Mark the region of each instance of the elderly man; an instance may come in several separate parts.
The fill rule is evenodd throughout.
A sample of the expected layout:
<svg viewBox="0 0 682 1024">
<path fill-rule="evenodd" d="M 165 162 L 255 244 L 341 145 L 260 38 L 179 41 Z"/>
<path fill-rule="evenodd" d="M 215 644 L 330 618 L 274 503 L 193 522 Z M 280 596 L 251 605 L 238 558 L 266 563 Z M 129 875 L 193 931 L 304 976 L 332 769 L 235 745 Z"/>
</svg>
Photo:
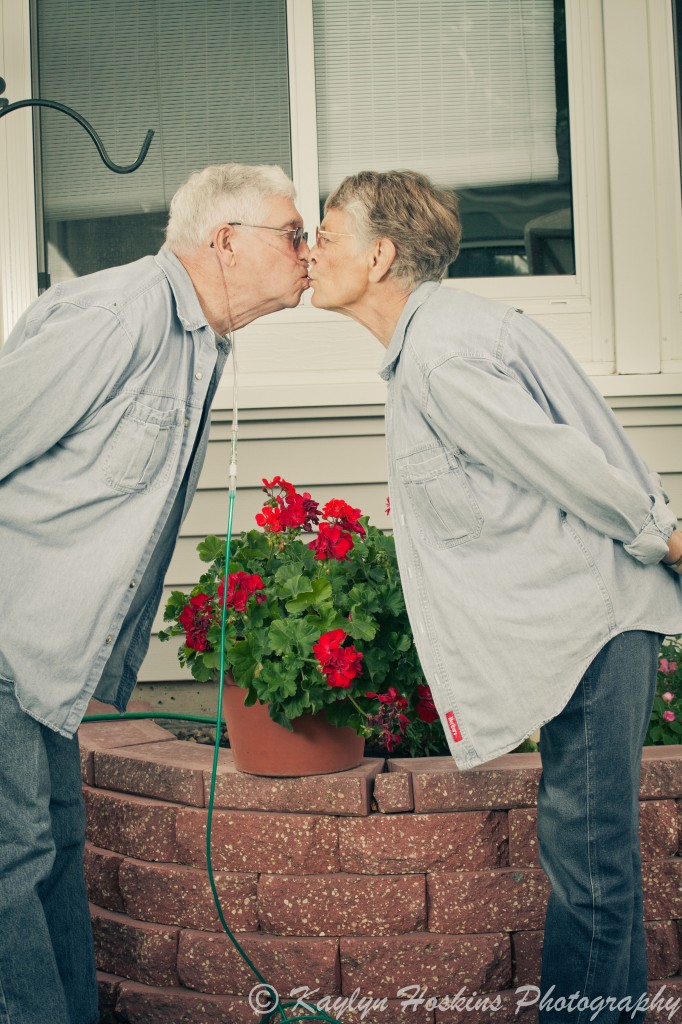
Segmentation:
<svg viewBox="0 0 682 1024">
<path fill-rule="evenodd" d="M 539 1012 L 541 1021 L 586 1021 L 585 1001 L 604 997 L 640 999 L 647 989 L 638 823 L 638 798 L 641 751 L 655 692 L 660 635 L 682 632 L 682 538 L 658 477 L 643 464 L 595 387 L 557 340 L 520 310 L 438 284 L 458 251 L 461 230 L 455 197 L 417 173 L 362 173 L 346 178 L 328 199 L 309 270 L 315 306 L 339 311 L 366 326 L 387 350 L 380 375 L 388 382 L 386 418 L 390 495 L 403 588 L 417 646 L 453 756 L 463 770 L 510 751 L 538 727 L 543 772 L 537 800 L 540 861 L 551 883 L 544 938 L 541 990 L 555 1001 Z M 619 1010 L 606 1007 L 598 1019 L 604 1024 L 618 1020 Z"/>
<path fill-rule="evenodd" d="M 180 525 L 193 497 L 208 443 L 211 402 L 230 349 L 228 333 L 267 313 L 297 305 L 306 286 L 308 250 L 290 179 L 278 167 L 228 164 L 195 172 L 173 197 L 164 248 L 156 255 L 48 289 L 23 315 L 0 354 L 0 560 L 2 579 L 0 670 L 0 1019 L 15 1024 L 92 1024 L 99 1019 L 93 952 L 82 866 L 84 822 L 76 731 L 91 696 L 125 709 L 149 641 L 150 630 Z"/>
</svg>

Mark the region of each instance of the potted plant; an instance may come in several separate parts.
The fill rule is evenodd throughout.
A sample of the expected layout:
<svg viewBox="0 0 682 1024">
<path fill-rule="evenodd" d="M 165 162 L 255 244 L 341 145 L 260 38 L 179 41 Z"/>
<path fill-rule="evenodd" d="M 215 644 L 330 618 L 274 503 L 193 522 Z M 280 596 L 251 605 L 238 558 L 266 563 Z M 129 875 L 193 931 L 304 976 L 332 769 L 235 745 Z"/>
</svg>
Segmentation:
<svg viewBox="0 0 682 1024">
<path fill-rule="evenodd" d="M 659 658 L 657 688 L 644 746 L 678 744 L 682 742 L 682 645 L 677 637 L 667 637 L 662 644 Z"/>
<path fill-rule="evenodd" d="M 292 484 L 278 476 L 262 482 L 267 498 L 256 518 L 258 527 L 232 539 L 227 594 L 225 662 L 232 676 L 224 693 L 227 730 L 237 767 L 263 774 L 309 774 L 349 767 L 362 761 L 365 741 L 374 741 L 388 754 L 408 746 L 411 754 L 447 753 L 447 746 L 430 692 L 422 675 L 405 608 L 393 538 L 370 524 L 368 518 L 341 498 L 330 501 L 321 509 L 308 492 L 299 493 Z M 225 599 L 225 541 L 210 535 L 198 545 L 199 556 L 209 566 L 189 595 L 175 590 L 168 599 L 164 618 L 171 626 L 159 634 L 161 640 L 183 635 L 178 658 L 201 683 L 216 680 L 219 671 L 222 604 Z M 314 759 L 308 766 L 286 754 L 286 744 L 296 743 Z M 245 741 L 240 743 L 250 710 L 259 717 Z M 260 740 L 264 746 L 261 757 L 255 749 Z"/>
</svg>

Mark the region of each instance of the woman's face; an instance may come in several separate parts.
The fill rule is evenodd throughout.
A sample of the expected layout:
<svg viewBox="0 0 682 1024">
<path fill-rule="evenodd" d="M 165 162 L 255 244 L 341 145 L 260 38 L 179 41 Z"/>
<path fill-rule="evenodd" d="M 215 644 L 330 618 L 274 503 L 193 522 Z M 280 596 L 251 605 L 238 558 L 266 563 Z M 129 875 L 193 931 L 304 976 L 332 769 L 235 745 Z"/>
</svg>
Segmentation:
<svg viewBox="0 0 682 1024">
<path fill-rule="evenodd" d="M 341 209 L 332 209 L 325 216 L 318 233 L 317 244 L 311 249 L 309 275 L 313 306 L 344 312 L 353 309 L 366 293 L 370 263 L 368 249 L 362 247 L 352 218 Z"/>
</svg>

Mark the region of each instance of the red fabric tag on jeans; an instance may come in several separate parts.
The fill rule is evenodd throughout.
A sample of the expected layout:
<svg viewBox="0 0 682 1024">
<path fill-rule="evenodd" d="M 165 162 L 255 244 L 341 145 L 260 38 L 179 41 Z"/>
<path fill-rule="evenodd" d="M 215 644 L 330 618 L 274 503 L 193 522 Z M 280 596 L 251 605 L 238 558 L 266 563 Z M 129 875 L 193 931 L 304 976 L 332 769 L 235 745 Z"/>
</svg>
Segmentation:
<svg viewBox="0 0 682 1024">
<path fill-rule="evenodd" d="M 446 717 L 450 730 L 455 742 L 462 741 L 462 736 L 457 723 L 456 717 L 452 711 L 447 711 Z"/>
</svg>

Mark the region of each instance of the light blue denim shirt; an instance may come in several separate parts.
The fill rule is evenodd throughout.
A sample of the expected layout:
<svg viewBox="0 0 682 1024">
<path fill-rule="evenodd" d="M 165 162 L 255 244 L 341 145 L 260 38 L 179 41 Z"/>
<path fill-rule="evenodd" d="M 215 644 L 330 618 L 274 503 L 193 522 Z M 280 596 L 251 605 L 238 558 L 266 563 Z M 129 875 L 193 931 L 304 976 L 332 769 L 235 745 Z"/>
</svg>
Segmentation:
<svg viewBox="0 0 682 1024">
<path fill-rule="evenodd" d="M 538 323 L 511 307 L 428 281 L 415 289 L 407 301 L 379 372 L 388 383 L 386 424 L 391 510 L 405 599 L 418 651 L 454 759 L 461 769 L 471 768 L 508 751 L 563 709 L 592 659 L 609 639 L 626 630 L 639 629 L 671 634 L 682 632 L 682 580 L 660 564 L 676 521 L 658 477 L 640 460 L 600 393 L 562 345 Z"/>
<path fill-rule="evenodd" d="M 195 491 L 208 441 L 210 403 L 231 346 L 208 326 L 187 271 L 172 253 L 164 251 L 133 263 L 53 286 L 25 311 L 0 354 L 0 675 L 14 681 L 18 701 L 27 713 L 67 737 L 74 734 L 93 693 L 124 711 L 149 642 L 149 632 L 179 527 Z"/>
</svg>

